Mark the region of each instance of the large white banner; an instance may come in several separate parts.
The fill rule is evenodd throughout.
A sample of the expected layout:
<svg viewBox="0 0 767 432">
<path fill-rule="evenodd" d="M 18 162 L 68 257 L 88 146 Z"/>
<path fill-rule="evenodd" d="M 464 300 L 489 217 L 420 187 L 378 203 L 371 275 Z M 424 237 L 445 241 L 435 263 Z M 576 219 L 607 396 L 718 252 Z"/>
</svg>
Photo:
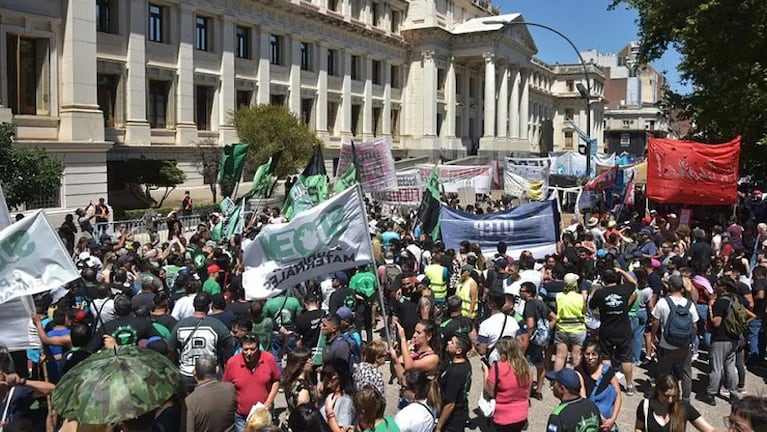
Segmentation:
<svg viewBox="0 0 767 432">
<path fill-rule="evenodd" d="M 491 165 L 438 165 L 437 169 L 439 178 L 440 188 L 446 193 L 457 193 L 461 187 L 473 187 L 478 194 L 490 194 L 492 185 L 493 169 Z M 417 167 L 420 173 L 422 185 L 426 186 L 431 175 L 434 165 L 432 164 L 419 164 Z"/>
<path fill-rule="evenodd" d="M 526 197 L 532 201 L 542 201 L 547 199 L 549 180 L 549 173 L 551 162 L 550 158 L 515 158 L 507 157 L 504 173 L 504 191 L 509 194 L 519 197 Z"/>
<path fill-rule="evenodd" d="M 398 204 L 417 205 L 421 202 L 422 193 L 421 180 L 419 171 L 416 168 L 398 171 L 396 174 L 397 182 L 397 187 L 395 190 L 372 192 L 372 198 L 376 201 L 389 204 Z"/>
<path fill-rule="evenodd" d="M 265 225 L 253 241 L 243 242 L 243 261 L 245 268 L 243 275 L 243 285 L 247 300 L 270 298 L 277 295 L 286 289 L 309 279 L 324 276 L 334 272 L 368 264 L 373 260 L 362 193 L 359 187 L 355 185 L 331 199 L 297 215 L 290 223 Z"/>
<path fill-rule="evenodd" d="M 80 277 L 77 269 L 57 233 L 42 211 L 37 211 L 0 231 L 0 304 L 16 298 L 39 293 L 61 286 Z"/>
<path fill-rule="evenodd" d="M 395 165 L 390 143 L 386 140 L 381 139 L 374 142 L 362 143 L 355 142 L 354 149 L 358 164 L 357 173 L 365 193 L 388 190 L 393 190 L 397 188 L 397 182 Z M 351 144 L 342 142 L 336 174 L 336 179 L 344 174 L 352 163 L 353 156 Z"/>
</svg>

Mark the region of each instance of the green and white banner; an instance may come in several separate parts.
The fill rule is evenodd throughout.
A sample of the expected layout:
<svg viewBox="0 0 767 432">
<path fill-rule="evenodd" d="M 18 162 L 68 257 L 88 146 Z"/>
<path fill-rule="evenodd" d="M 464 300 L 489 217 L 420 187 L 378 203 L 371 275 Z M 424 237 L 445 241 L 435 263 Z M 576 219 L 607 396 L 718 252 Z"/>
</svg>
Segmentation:
<svg viewBox="0 0 767 432">
<path fill-rule="evenodd" d="M 18 297 L 40 293 L 64 285 L 80 276 L 72 260 L 57 233 L 41 210 L 3 229 L 0 233 L 0 304 Z"/>
<path fill-rule="evenodd" d="M 245 268 L 243 275 L 243 284 L 247 300 L 263 299 L 276 296 L 286 289 L 312 278 L 323 277 L 334 272 L 368 264 L 373 260 L 362 194 L 359 185 L 355 186 L 306 211 L 296 214 L 293 220 L 286 224 L 275 224 L 265 225 L 253 241 L 243 241 L 243 261 Z"/>
</svg>

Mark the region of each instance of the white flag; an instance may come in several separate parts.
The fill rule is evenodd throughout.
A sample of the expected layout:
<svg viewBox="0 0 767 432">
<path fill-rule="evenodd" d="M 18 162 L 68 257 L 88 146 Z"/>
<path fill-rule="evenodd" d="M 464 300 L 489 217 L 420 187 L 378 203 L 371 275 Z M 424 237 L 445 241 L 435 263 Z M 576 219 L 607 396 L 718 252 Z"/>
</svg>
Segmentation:
<svg viewBox="0 0 767 432">
<path fill-rule="evenodd" d="M 329 200 L 296 215 L 292 221 L 286 224 L 275 224 L 265 225 L 253 241 L 243 242 L 243 261 L 245 268 L 243 275 L 243 286 L 248 300 L 269 298 L 278 295 L 284 290 L 309 279 L 324 276 L 334 272 L 368 264 L 373 261 L 368 229 L 360 187 L 355 185 Z"/>
<path fill-rule="evenodd" d="M 0 184 L 0 231 L 11 224 L 11 219 L 9 210 L 5 199 L 3 190 Z"/>
<path fill-rule="evenodd" d="M 42 211 L 37 211 L 0 231 L 0 304 L 19 297 L 44 292 L 63 285 L 80 277 L 77 269 L 65 248 L 59 236 Z"/>
</svg>

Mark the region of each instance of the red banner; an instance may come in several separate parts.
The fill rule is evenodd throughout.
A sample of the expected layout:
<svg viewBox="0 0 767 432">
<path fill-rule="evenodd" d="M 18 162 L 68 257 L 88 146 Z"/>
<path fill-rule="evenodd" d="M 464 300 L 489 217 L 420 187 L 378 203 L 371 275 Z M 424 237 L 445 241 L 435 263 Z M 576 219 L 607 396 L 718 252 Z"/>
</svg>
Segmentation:
<svg viewBox="0 0 767 432">
<path fill-rule="evenodd" d="M 603 172 L 583 186 L 583 190 L 590 191 L 603 191 L 615 187 L 617 180 L 618 166 L 614 166 L 609 169 Z"/>
<path fill-rule="evenodd" d="M 652 138 L 648 142 L 647 198 L 662 203 L 702 205 L 729 205 L 737 202 L 737 183 L 739 172 L 739 160 L 741 137 L 739 136 L 729 142 L 718 144 L 705 144 L 692 141 Z"/>
</svg>

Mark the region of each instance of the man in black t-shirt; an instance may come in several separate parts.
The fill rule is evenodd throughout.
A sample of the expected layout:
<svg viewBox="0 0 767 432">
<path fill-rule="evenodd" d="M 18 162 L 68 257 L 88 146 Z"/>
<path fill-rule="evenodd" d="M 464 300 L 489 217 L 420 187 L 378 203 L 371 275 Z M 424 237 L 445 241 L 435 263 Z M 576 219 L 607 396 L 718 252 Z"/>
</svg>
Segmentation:
<svg viewBox="0 0 767 432">
<path fill-rule="evenodd" d="M 440 331 L 444 348 L 441 358 L 441 366 L 443 369 L 448 366 L 449 361 L 448 342 L 452 340 L 454 336 L 461 335 L 467 336 L 472 342 L 476 341 L 477 335 L 472 320 L 462 315 L 462 300 L 458 295 L 453 295 L 447 299 L 447 305 L 449 317 L 440 324 Z"/>
<path fill-rule="evenodd" d="M 310 350 L 314 354 L 317 346 L 321 330 L 321 322 L 325 312 L 318 307 L 318 299 L 314 293 L 308 293 L 304 298 L 304 311 L 299 314 L 295 321 L 295 331 L 298 336 L 298 342 L 301 346 Z"/>
<path fill-rule="evenodd" d="M 557 318 L 556 314 L 541 300 L 537 298 L 537 294 L 535 286 L 532 282 L 522 282 L 520 289 L 520 296 L 525 302 L 523 316 L 530 341 L 526 354 L 528 361 L 536 367 L 537 377 L 535 389 L 531 391 L 531 397 L 542 401 L 542 391 L 544 387 L 543 379 L 545 374 L 544 353 L 548 347 L 548 341 L 541 345 L 534 343 L 539 321 L 544 324 L 549 328 L 549 334 L 553 334 L 551 323 L 555 322 Z"/>
<path fill-rule="evenodd" d="M 767 306 L 767 268 L 760 266 L 756 266 L 753 271 L 753 280 L 751 289 L 753 301 L 753 311 L 757 317 L 748 323 L 749 347 L 749 351 L 748 362 L 756 362 L 762 358 L 765 351 L 765 342 L 763 334 L 761 334 L 761 329 Z"/>
<path fill-rule="evenodd" d="M 471 387 L 471 366 L 465 356 L 471 348 L 472 344 L 468 337 L 464 335 L 455 335 L 447 342 L 447 351 L 452 358 L 451 363 L 439 378 L 442 402 L 442 407 L 435 431 L 444 432 L 464 432 L 469 417 L 468 402 L 468 394 Z"/>
<path fill-rule="evenodd" d="M 341 271 L 335 273 L 332 281 L 332 285 L 334 289 L 333 293 L 330 295 L 328 303 L 329 307 L 329 313 L 333 314 L 341 307 L 346 307 L 351 310 L 355 310 L 356 306 L 355 294 L 353 290 L 348 287 L 349 276 L 345 272 Z"/>
<path fill-rule="evenodd" d="M 552 412 L 548 420 L 546 432 L 596 432 L 600 431 L 601 421 L 600 412 L 597 406 L 591 400 L 580 397 L 581 383 L 576 371 L 568 368 L 564 368 L 558 371 L 550 371 L 546 373 L 546 377 L 553 382 L 552 388 L 554 395 L 562 402 Z"/>
<path fill-rule="evenodd" d="M 105 335 L 111 335 L 115 340 L 118 345 L 137 345 L 140 340 L 150 338 L 154 336 L 161 336 L 154 327 L 149 319 L 132 316 L 132 302 L 127 296 L 119 295 L 114 300 L 115 319 L 105 322 L 96 333 L 88 345 L 87 350 L 91 352 L 96 352 L 103 347 Z"/>
<path fill-rule="evenodd" d="M 610 362 L 616 360 L 621 363 L 626 379 L 626 394 L 630 396 L 636 393 L 633 383 L 633 378 L 631 348 L 631 337 L 627 337 L 631 332 L 631 325 L 628 310 L 636 298 L 636 278 L 620 268 L 602 270 L 602 280 L 605 286 L 593 294 L 589 302 L 589 309 L 598 309 L 601 323 L 599 333 L 600 347 L 605 359 Z M 624 282 L 620 284 L 622 275 Z"/>
</svg>

